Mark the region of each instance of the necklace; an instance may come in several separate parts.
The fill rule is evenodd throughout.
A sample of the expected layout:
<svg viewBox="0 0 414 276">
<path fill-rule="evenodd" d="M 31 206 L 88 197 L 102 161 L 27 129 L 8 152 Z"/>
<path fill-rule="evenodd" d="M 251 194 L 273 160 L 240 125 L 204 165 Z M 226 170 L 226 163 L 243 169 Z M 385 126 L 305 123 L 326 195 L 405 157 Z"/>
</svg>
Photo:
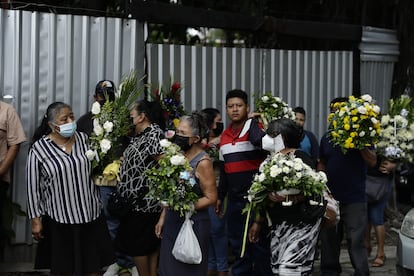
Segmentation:
<svg viewBox="0 0 414 276">
<path fill-rule="evenodd" d="M 56 144 L 64 151 L 66 151 L 66 147 L 72 139 L 74 137 L 72 136 L 63 144 Z"/>
</svg>

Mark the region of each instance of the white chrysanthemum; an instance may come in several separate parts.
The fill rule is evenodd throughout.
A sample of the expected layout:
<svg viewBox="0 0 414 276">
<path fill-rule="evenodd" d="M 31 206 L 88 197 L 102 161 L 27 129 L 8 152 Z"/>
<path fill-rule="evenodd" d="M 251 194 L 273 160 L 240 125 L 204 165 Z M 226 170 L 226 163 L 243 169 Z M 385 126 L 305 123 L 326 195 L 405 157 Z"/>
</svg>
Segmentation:
<svg viewBox="0 0 414 276">
<path fill-rule="evenodd" d="M 294 162 L 290 160 L 287 160 L 285 163 L 287 166 L 292 167 L 294 166 Z"/>
<path fill-rule="evenodd" d="M 161 147 L 166 148 L 170 147 L 172 143 L 167 139 L 164 139 L 160 140 L 160 143 Z"/>
<path fill-rule="evenodd" d="M 265 174 L 263 173 L 261 173 L 258 177 L 258 181 L 261 182 L 263 182 L 266 178 Z"/>
<path fill-rule="evenodd" d="M 282 102 L 282 99 L 279 97 L 274 97 L 274 99 L 278 102 Z"/>
<path fill-rule="evenodd" d="M 101 110 L 101 106 L 100 106 L 99 102 L 95 102 L 92 104 L 92 108 L 91 111 L 93 115 L 95 115 L 99 114 Z"/>
<path fill-rule="evenodd" d="M 376 131 L 374 130 L 373 129 L 370 133 L 371 138 L 372 137 L 375 137 L 376 135 Z"/>
<path fill-rule="evenodd" d="M 95 157 L 96 156 L 96 152 L 93 150 L 87 150 L 85 153 L 88 159 L 88 160 L 92 161 Z"/>
<path fill-rule="evenodd" d="M 278 106 L 275 102 L 274 104 L 273 102 L 272 107 L 277 108 L 278 108 Z"/>
<path fill-rule="evenodd" d="M 288 167 L 283 167 L 282 170 L 284 173 L 289 173 L 290 172 L 290 168 Z"/>
<path fill-rule="evenodd" d="M 359 137 L 364 137 L 365 135 L 365 131 L 361 131 L 359 134 Z"/>
<path fill-rule="evenodd" d="M 390 120 L 390 116 L 387 114 L 388 115 L 383 115 L 381 118 L 381 125 L 382 125 L 384 126 L 389 124 Z"/>
<path fill-rule="evenodd" d="M 276 166 L 272 166 L 270 170 L 270 175 L 273 179 L 274 178 L 279 175 L 282 171 L 282 169 L 280 167 Z"/>
<path fill-rule="evenodd" d="M 370 102 L 372 101 L 372 97 L 368 94 L 365 94 L 361 96 L 361 99 L 365 101 Z"/>
<path fill-rule="evenodd" d="M 296 171 L 299 171 L 303 169 L 303 165 L 301 163 L 297 162 L 295 162 L 294 166 L 293 166 Z"/>
<path fill-rule="evenodd" d="M 365 107 L 363 106 L 359 106 L 357 109 L 360 114 L 366 114 L 367 111 Z"/>
<path fill-rule="evenodd" d="M 101 127 L 98 123 L 98 125 L 94 126 L 93 131 L 94 132 L 96 136 L 100 136 L 103 132 L 103 130 L 102 125 Z"/>
<path fill-rule="evenodd" d="M 267 102 L 269 99 L 269 97 L 265 95 L 266 96 L 262 96 L 262 100 L 263 102 Z"/>
<path fill-rule="evenodd" d="M 378 122 L 378 120 L 376 118 L 372 117 L 371 116 L 371 121 L 373 124 L 377 124 Z"/>
<path fill-rule="evenodd" d="M 325 172 L 321 171 L 318 171 L 320 172 L 316 172 L 318 173 L 320 178 L 321 178 L 322 182 L 326 183 L 327 181 L 327 176 Z"/>
<path fill-rule="evenodd" d="M 300 172 L 296 172 L 296 177 L 300 179 L 301 178 L 303 174 Z"/>
<path fill-rule="evenodd" d="M 113 123 L 113 122 L 106 121 L 103 126 L 103 127 L 107 133 L 109 133 L 113 131 L 114 124 Z"/>
<path fill-rule="evenodd" d="M 378 105 L 374 105 L 372 108 L 375 113 L 379 114 L 380 112 L 380 107 Z"/>
<path fill-rule="evenodd" d="M 108 141 L 110 140 L 103 138 L 100 142 L 100 147 L 102 152 L 106 154 L 111 148 L 112 144 L 111 146 L 111 141 Z"/>
<path fill-rule="evenodd" d="M 182 155 L 175 155 L 170 158 L 170 162 L 171 164 L 177 166 L 186 164 L 185 163 L 185 157 Z"/>
</svg>

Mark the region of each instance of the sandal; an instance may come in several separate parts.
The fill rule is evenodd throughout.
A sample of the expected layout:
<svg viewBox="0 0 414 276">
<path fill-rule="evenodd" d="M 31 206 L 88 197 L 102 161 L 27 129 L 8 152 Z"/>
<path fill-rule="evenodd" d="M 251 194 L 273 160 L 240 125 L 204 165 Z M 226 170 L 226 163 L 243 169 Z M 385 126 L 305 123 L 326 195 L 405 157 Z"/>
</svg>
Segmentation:
<svg viewBox="0 0 414 276">
<path fill-rule="evenodd" d="M 372 263 L 371 266 L 374 267 L 380 267 L 384 266 L 386 260 L 386 256 L 385 255 L 383 256 L 376 256 L 376 257 Z"/>
</svg>

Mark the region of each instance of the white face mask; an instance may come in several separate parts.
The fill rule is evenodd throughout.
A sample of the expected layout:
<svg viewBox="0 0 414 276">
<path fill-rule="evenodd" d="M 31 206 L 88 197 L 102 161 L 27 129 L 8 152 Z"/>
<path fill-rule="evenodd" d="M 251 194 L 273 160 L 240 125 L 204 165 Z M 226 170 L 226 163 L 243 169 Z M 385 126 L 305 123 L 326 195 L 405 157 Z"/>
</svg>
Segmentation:
<svg viewBox="0 0 414 276">
<path fill-rule="evenodd" d="M 285 148 L 281 134 L 273 138 L 267 134 L 262 138 L 262 148 L 267 151 L 276 153 Z"/>
</svg>

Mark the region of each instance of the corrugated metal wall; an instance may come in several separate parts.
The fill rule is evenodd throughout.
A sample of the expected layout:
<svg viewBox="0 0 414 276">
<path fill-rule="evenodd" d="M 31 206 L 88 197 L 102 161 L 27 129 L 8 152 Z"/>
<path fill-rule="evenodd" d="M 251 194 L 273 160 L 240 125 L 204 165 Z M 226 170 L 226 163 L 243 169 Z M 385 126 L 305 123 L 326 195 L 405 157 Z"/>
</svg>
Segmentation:
<svg viewBox="0 0 414 276">
<path fill-rule="evenodd" d="M 306 127 L 314 132 L 320 137 L 327 128 L 326 119 L 330 100 L 338 96 L 346 96 L 352 94 L 352 71 L 353 65 L 352 52 L 340 51 L 304 51 L 280 50 L 206 47 L 196 46 L 157 45 L 149 44 L 148 49 L 148 61 L 150 82 L 156 83 L 160 80 L 168 81 L 171 75 L 175 80 L 184 81 L 183 99 L 186 111 L 199 110 L 206 107 L 215 107 L 222 111 L 224 122 L 228 122 L 225 113 L 225 96 L 227 91 L 236 88 L 243 89 L 251 95 L 251 109 L 254 110 L 254 96 L 270 91 L 275 95 L 279 96 L 291 106 L 303 106 L 308 113 Z"/>
<path fill-rule="evenodd" d="M 93 100 L 94 85 L 100 80 L 105 78 L 113 80 L 117 85 L 121 78 L 132 69 L 138 70 L 138 75 L 143 75 L 144 61 L 144 37 L 142 24 L 134 20 L 111 18 L 65 15 L 22 11 L 0 10 L 0 95 L 13 95 L 12 103 L 19 113 L 27 136 L 29 140 L 49 104 L 55 101 L 63 101 L 72 105 L 76 118 L 88 111 Z M 25 173 L 24 169 L 28 147 L 26 142 L 21 149 L 16 163 L 12 188 L 13 199 L 25 209 L 26 203 Z M 31 232 L 25 218 L 19 217 L 16 223 L 16 243 L 32 241 Z"/>
<path fill-rule="evenodd" d="M 367 93 L 373 96 L 384 113 L 387 109 L 387 103 L 391 95 L 391 91 L 394 67 L 394 63 L 398 61 L 399 53 L 399 42 L 397 39 L 397 34 L 395 30 L 391 30 L 366 26 L 367 27 L 363 27 L 363 31 L 360 45 L 361 57 L 360 75 L 361 87 L 361 93 Z"/>
</svg>

